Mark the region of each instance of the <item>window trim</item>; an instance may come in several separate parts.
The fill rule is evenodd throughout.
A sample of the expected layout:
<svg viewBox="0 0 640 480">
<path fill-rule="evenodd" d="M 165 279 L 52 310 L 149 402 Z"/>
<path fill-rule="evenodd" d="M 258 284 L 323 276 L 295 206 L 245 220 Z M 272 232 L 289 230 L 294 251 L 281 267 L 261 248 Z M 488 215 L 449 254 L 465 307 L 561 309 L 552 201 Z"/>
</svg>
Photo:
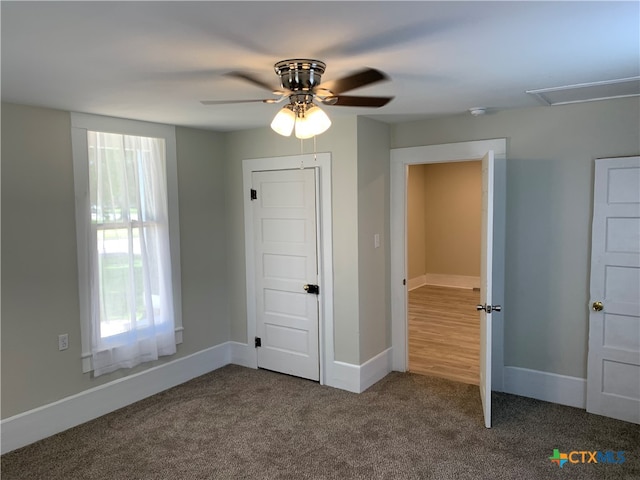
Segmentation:
<svg viewBox="0 0 640 480">
<path fill-rule="evenodd" d="M 71 133 L 76 213 L 76 232 L 78 259 L 78 272 L 80 317 L 81 321 L 82 371 L 86 373 L 93 370 L 91 348 L 89 273 L 89 242 L 83 236 L 90 223 L 88 149 L 87 130 L 94 131 L 137 136 L 160 138 L 165 140 L 166 155 L 168 216 L 174 313 L 176 344 L 183 343 L 182 305 L 181 297 L 180 239 L 178 193 L 176 139 L 174 126 L 145 122 L 134 120 L 71 112 Z"/>
</svg>

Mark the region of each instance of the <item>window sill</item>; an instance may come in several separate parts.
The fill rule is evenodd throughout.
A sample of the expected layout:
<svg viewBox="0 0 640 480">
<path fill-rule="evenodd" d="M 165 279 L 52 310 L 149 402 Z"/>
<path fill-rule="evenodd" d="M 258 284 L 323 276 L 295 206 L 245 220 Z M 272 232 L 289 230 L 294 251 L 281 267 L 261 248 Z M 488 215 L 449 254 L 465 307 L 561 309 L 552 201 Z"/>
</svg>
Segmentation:
<svg viewBox="0 0 640 480">
<path fill-rule="evenodd" d="M 92 361 L 92 353 L 90 352 L 86 353 L 86 352 L 82 354 L 82 373 L 88 373 L 93 370 Z M 183 343 L 183 335 L 184 327 L 176 327 L 174 331 L 175 333 L 176 345 Z"/>
</svg>

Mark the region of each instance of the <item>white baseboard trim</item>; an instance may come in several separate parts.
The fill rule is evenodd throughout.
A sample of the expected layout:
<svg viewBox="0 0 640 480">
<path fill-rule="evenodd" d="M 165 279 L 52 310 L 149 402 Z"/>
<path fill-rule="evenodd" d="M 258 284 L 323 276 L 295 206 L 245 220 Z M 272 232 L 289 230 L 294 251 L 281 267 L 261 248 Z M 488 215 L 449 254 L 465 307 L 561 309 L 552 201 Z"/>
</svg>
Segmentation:
<svg viewBox="0 0 640 480">
<path fill-rule="evenodd" d="M 231 363 L 250 368 L 257 368 L 257 359 L 255 350 L 252 346 L 236 342 L 226 342 L 210 348 L 76 394 L 51 403 L 5 419 L 0 422 L 1 441 L 0 453 L 3 454 L 79 425 L 210 372 Z M 331 377 L 326 385 L 357 393 L 361 393 L 388 374 L 391 370 L 391 347 L 359 366 L 341 362 L 334 362 Z"/>
<path fill-rule="evenodd" d="M 374 384 L 386 376 L 392 369 L 392 349 L 390 347 L 361 365 L 355 365 L 343 362 L 334 361 L 331 372 L 332 374 L 330 379 L 328 379 L 327 385 L 332 387 L 341 389 L 356 393 L 361 393 Z"/>
<path fill-rule="evenodd" d="M 193 354 L 76 394 L 57 401 L 5 419 L 0 422 L 1 438 L 0 452 L 3 454 L 94 419 L 128 405 L 222 367 L 231 362 L 231 354 L 230 341 Z"/>
<path fill-rule="evenodd" d="M 360 366 L 338 361 L 334 361 L 331 370 L 331 375 L 327 378 L 326 385 L 331 387 L 349 391 L 355 393 L 360 393 L 360 387 L 359 383 L 360 373 Z"/>
<path fill-rule="evenodd" d="M 379 354 L 369 360 L 360 366 L 360 392 L 364 391 L 379 381 L 392 371 L 392 349 L 388 348 Z"/>
<path fill-rule="evenodd" d="M 233 364 L 243 366 L 248 368 L 257 369 L 257 355 L 255 346 L 232 341 L 228 342 L 230 347 L 230 363 Z"/>
<path fill-rule="evenodd" d="M 424 284 L 447 287 L 471 289 L 476 288 L 480 288 L 480 277 L 472 276 L 437 274 L 428 273 L 424 275 Z"/>
<path fill-rule="evenodd" d="M 413 278 L 409 279 L 408 282 L 407 286 L 408 290 L 409 291 L 413 290 L 425 285 L 426 283 L 426 279 L 425 275 L 420 275 L 420 276 Z"/>
<path fill-rule="evenodd" d="M 515 367 L 504 367 L 504 392 L 574 407 L 586 409 L 586 379 Z"/>
</svg>

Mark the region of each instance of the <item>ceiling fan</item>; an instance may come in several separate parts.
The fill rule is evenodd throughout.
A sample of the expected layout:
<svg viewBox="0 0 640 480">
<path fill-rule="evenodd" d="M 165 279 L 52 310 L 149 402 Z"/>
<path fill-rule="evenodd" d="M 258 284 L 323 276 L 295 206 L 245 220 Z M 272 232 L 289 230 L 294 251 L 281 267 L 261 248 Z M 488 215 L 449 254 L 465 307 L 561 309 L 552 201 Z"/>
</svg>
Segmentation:
<svg viewBox="0 0 640 480">
<path fill-rule="evenodd" d="M 205 100 L 200 103 L 207 105 L 260 102 L 270 104 L 278 103 L 288 100 L 288 102 L 278 113 L 271 124 L 272 129 L 281 135 L 290 136 L 295 127 L 296 138 L 309 138 L 324 132 L 330 127 L 331 121 L 315 102 L 326 105 L 379 108 L 391 101 L 394 97 L 380 97 L 343 95 L 343 93 L 389 79 L 382 71 L 371 68 L 366 68 L 336 80 L 321 83 L 321 76 L 325 73 L 326 65 L 323 61 L 308 59 L 290 59 L 277 62 L 273 67 L 280 80 L 280 88 L 276 88 L 250 73 L 238 71 L 228 72 L 228 76 L 246 81 L 269 91 L 278 98 L 243 100 Z"/>
</svg>

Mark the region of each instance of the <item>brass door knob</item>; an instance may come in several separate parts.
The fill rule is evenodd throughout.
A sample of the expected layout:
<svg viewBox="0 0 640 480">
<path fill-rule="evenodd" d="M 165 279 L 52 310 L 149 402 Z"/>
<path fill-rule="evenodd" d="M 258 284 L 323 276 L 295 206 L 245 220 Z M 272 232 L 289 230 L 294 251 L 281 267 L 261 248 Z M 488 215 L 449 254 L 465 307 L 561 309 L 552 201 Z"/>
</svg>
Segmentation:
<svg viewBox="0 0 640 480">
<path fill-rule="evenodd" d="M 593 310 L 598 312 L 603 310 L 604 306 L 602 302 L 600 301 L 595 301 L 597 302 L 593 302 L 592 307 Z"/>
</svg>

